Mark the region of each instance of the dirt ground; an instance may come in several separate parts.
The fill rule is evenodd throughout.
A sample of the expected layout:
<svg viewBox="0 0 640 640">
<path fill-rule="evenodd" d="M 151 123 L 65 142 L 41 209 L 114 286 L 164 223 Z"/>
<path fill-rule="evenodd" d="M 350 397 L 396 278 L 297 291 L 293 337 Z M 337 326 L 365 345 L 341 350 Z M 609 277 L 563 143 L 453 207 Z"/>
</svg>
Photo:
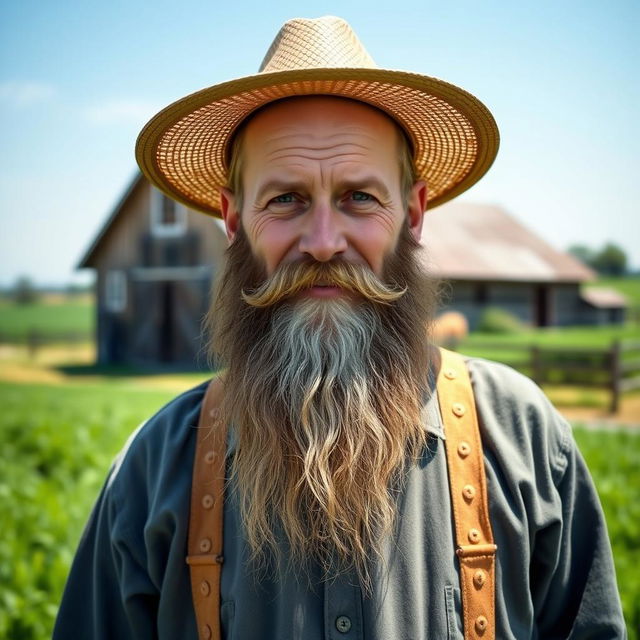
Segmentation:
<svg viewBox="0 0 640 640">
<path fill-rule="evenodd" d="M 620 408 L 614 415 L 601 408 L 569 407 L 560 407 L 559 410 L 563 416 L 572 422 L 583 422 L 590 426 L 606 428 L 621 427 L 635 428 L 640 429 L 640 394 L 634 393 L 621 396 Z"/>
</svg>

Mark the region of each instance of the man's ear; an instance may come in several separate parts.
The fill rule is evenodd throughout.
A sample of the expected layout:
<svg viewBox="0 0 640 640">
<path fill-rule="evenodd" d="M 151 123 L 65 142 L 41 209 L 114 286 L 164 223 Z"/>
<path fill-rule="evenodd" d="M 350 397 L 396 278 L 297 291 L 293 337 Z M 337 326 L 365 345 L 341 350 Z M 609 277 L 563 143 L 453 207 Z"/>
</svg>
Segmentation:
<svg viewBox="0 0 640 640">
<path fill-rule="evenodd" d="M 415 239 L 420 241 L 424 216 L 427 205 L 427 187 L 425 181 L 419 180 L 412 187 L 408 200 L 408 204 L 407 217 L 410 230 Z"/>
<path fill-rule="evenodd" d="M 225 224 L 226 232 L 230 244 L 234 240 L 238 229 L 239 221 L 239 213 L 236 206 L 236 199 L 233 192 L 226 188 L 222 187 L 219 192 L 220 196 L 221 213 Z"/>
</svg>

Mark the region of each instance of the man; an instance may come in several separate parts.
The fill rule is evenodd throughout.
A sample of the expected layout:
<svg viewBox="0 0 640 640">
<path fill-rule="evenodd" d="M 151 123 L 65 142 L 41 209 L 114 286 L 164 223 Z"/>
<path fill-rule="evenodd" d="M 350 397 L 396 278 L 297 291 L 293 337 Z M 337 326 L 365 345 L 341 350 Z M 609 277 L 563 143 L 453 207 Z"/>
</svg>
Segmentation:
<svg viewBox="0 0 640 640">
<path fill-rule="evenodd" d="M 434 385 L 440 358 L 424 338 L 436 296 L 416 257 L 424 211 L 469 187 L 488 169 L 497 149 L 497 132 L 490 114 L 475 98 L 441 81 L 375 68 L 346 23 L 335 18 L 291 21 L 282 27 L 258 75 L 207 89 L 170 106 L 147 125 L 139 140 L 138 158 L 147 176 L 166 192 L 196 209 L 222 215 L 230 241 L 227 265 L 210 315 L 214 352 L 224 363 L 219 414 L 228 428 L 221 603 L 219 615 L 223 638 L 331 639 L 460 638 L 463 630 L 460 579 L 449 487 L 457 480 L 448 473 L 439 394 Z M 617 638 L 625 636 L 606 529 L 595 491 L 567 426 L 533 384 L 505 367 L 473 359 L 467 361 L 480 420 L 491 525 L 497 548 L 492 624 L 497 638 Z M 178 397 L 139 429 L 114 465 L 82 539 L 61 606 L 55 638 L 198 638 L 188 567 L 185 562 L 196 430 L 206 384 Z M 478 617 L 472 635 L 482 638 L 487 620 Z M 463 487 L 470 501 L 476 489 Z"/>
</svg>

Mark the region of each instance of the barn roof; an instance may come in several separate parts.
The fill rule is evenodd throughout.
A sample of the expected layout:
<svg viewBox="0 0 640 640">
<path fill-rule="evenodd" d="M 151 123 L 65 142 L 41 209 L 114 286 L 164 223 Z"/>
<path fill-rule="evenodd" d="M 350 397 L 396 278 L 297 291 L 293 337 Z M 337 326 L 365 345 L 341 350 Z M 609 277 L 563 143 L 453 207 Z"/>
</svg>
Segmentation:
<svg viewBox="0 0 640 640">
<path fill-rule="evenodd" d="M 591 287 L 581 292 L 581 297 L 589 304 L 594 307 L 606 309 L 624 308 L 628 305 L 628 301 L 626 297 L 618 292 L 612 289 L 604 287 Z"/>
<path fill-rule="evenodd" d="M 440 278 L 455 280 L 473 280 L 547 282 L 581 282 L 595 278 L 594 272 L 570 255 L 557 250 L 498 206 L 451 202 L 426 213 L 422 235 L 422 243 L 425 248 L 424 259 L 431 273 Z"/>
<path fill-rule="evenodd" d="M 133 192 L 138 185 L 144 178 L 140 172 L 136 173 L 114 208 L 80 261 L 77 266 L 78 269 L 86 268 L 90 268 L 94 266 L 93 261 L 94 256 L 107 232 L 122 210 Z"/>
</svg>

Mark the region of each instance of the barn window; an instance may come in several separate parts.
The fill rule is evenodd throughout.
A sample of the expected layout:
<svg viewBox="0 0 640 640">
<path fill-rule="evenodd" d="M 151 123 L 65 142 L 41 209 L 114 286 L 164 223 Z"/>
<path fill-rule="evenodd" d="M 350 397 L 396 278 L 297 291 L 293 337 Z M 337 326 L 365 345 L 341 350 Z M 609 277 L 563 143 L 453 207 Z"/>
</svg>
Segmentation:
<svg viewBox="0 0 640 640">
<path fill-rule="evenodd" d="M 113 270 L 107 272 L 105 284 L 105 306 L 108 311 L 115 312 L 121 312 L 126 308 L 127 290 L 127 286 L 126 277 L 124 271 L 119 271 Z"/>
<path fill-rule="evenodd" d="M 158 236 L 172 236 L 183 235 L 186 231 L 186 211 L 184 207 L 166 196 L 158 190 L 154 188 L 151 195 L 151 214 L 150 218 L 152 234 Z"/>
</svg>

